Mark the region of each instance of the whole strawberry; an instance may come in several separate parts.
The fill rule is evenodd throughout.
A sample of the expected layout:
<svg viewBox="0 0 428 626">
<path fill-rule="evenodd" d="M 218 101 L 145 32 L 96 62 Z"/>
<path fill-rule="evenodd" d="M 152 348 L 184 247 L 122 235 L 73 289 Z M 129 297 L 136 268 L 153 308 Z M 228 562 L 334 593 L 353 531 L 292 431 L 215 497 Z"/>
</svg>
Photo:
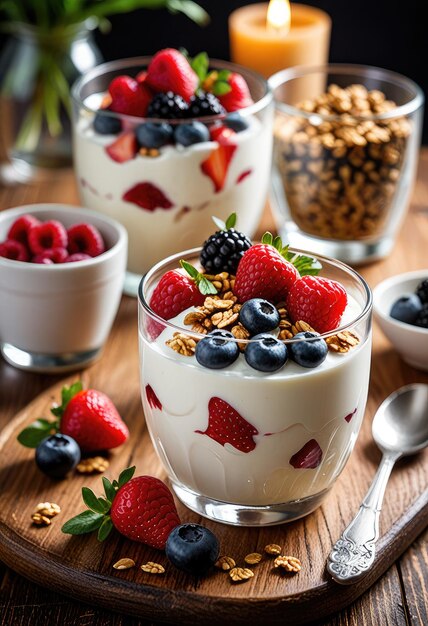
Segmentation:
<svg viewBox="0 0 428 626">
<path fill-rule="evenodd" d="M 324 333 L 337 328 L 347 304 L 347 296 L 345 288 L 338 282 L 323 277 L 311 276 L 307 275 L 294 283 L 288 294 L 286 301 L 286 306 L 289 314 L 293 322 L 301 320 L 306 322 L 319 333 Z"/>
<path fill-rule="evenodd" d="M 166 92 L 170 91 L 181 96 L 184 100 L 189 101 L 191 96 L 193 96 L 198 86 L 199 80 L 197 75 L 184 55 L 176 49 L 168 48 L 160 51 L 154 55 L 147 69 L 147 75 L 145 79 L 145 84 L 148 84 L 155 92 Z"/>
<path fill-rule="evenodd" d="M 98 529 L 98 540 L 103 541 L 109 534 L 114 526 L 119 533 L 134 541 L 140 542 L 157 549 L 163 550 L 169 535 L 173 529 L 181 523 L 175 505 L 173 497 L 166 484 L 157 478 L 150 476 L 133 477 L 135 470 L 135 466 L 122 471 L 117 481 L 110 482 L 105 476 L 103 480 L 105 497 L 97 497 L 93 491 L 85 486 L 82 490 L 82 497 L 89 509 L 69 520 L 62 526 L 62 532 L 74 535 L 86 534 Z"/>
<path fill-rule="evenodd" d="M 228 92 L 222 95 L 219 95 L 219 99 L 223 107 L 229 112 L 236 111 L 251 105 L 253 102 L 248 86 L 244 78 L 239 74 L 235 73 L 231 73 L 227 80 L 230 88 Z"/>
<path fill-rule="evenodd" d="M 170 270 L 164 274 L 155 288 L 151 296 L 149 304 L 152 310 L 158 315 L 166 320 L 171 319 L 189 307 L 202 305 L 207 294 L 217 294 L 215 287 L 201 274 L 191 265 L 185 261 L 181 261 L 181 265 L 189 275 L 184 274 L 178 270 Z"/>
<path fill-rule="evenodd" d="M 62 404 L 51 409 L 51 413 L 56 417 L 56 421 L 52 421 L 41 418 L 35 421 L 18 435 L 18 441 L 24 446 L 36 448 L 44 438 L 56 432 L 72 437 L 83 451 L 87 452 L 111 449 L 119 446 L 125 442 L 129 435 L 128 429 L 110 398 L 102 392 L 92 389 L 84 390 L 80 381 L 62 389 Z"/>
</svg>

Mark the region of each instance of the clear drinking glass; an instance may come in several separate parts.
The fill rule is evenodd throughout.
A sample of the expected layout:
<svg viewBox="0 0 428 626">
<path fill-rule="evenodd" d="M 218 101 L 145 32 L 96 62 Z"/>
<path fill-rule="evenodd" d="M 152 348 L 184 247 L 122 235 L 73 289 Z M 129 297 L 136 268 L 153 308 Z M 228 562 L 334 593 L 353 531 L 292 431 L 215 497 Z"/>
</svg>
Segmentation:
<svg viewBox="0 0 428 626">
<path fill-rule="evenodd" d="M 339 353 L 330 352 L 322 365 L 314 369 L 305 369 L 290 361 L 278 372 L 267 374 L 250 368 L 242 355 L 230 366 L 222 370 L 207 369 L 198 364 L 195 357 L 178 354 L 164 343 L 178 331 L 198 341 L 204 336 L 160 318 L 151 310 L 149 303 L 152 292 L 165 272 L 177 268 L 182 258 L 198 266 L 198 248 L 169 258 L 158 264 L 147 273 L 139 287 L 139 330 L 142 400 L 148 428 L 155 448 L 177 496 L 191 509 L 209 518 L 230 524 L 256 526 L 282 523 L 304 516 L 319 506 L 342 471 L 356 441 L 364 414 L 368 389 L 371 353 L 371 321 L 372 299 L 369 287 L 355 271 L 340 262 L 321 257 L 322 276 L 340 281 L 347 291 L 350 304 L 341 327 L 323 337 L 351 330 L 359 336 L 360 344 L 347 352 Z M 247 442 L 244 447 L 231 436 L 241 425 Z"/>
<path fill-rule="evenodd" d="M 118 119 L 123 133 L 133 132 L 139 125 L 148 121 L 165 122 L 175 127 L 191 120 L 150 120 L 98 110 L 112 78 L 124 74 L 135 76 L 148 67 L 150 56 L 104 63 L 88 73 L 74 85 L 72 90 L 74 119 L 74 164 L 82 205 L 102 212 L 120 221 L 127 228 L 129 239 L 128 269 L 125 292 L 135 296 L 141 276 L 154 264 L 171 254 L 198 244 L 212 233 L 212 214 L 224 220 L 233 212 L 237 212 L 239 229 L 251 236 L 257 228 L 267 195 L 271 168 L 273 133 L 273 97 L 266 81 L 256 73 L 233 64 L 211 59 L 212 68 L 239 72 L 248 84 L 254 104 L 239 111 L 240 116 L 249 127 L 233 136 L 232 145 L 225 146 L 210 140 L 187 147 L 172 145 L 165 146 L 158 151 L 141 151 L 124 162 L 117 162 L 110 157 L 106 150 L 119 136 L 96 134 L 93 129 L 94 114 Z M 198 119 L 210 128 L 219 123 L 228 124 L 237 114 L 231 113 Z M 139 185 L 150 198 L 144 198 L 139 202 L 131 201 L 127 193 Z"/>
<path fill-rule="evenodd" d="M 277 73 L 269 79 L 276 100 L 274 135 L 274 166 L 272 190 L 272 200 L 281 222 L 282 234 L 291 244 L 355 264 L 386 257 L 393 247 L 396 235 L 406 212 L 416 171 L 424 100 L 421 90 L 414 82 L 398 74 L 379 68 L 338 64 L 315 67 L 295 67 Z"/>
</svg>

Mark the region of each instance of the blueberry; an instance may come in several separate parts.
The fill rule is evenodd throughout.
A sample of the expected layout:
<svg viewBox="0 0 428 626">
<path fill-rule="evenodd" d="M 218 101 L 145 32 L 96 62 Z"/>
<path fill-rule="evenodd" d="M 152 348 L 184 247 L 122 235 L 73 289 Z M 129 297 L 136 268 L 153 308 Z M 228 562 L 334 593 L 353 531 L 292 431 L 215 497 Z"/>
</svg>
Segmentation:
<svg viewBox="0 0 428 626">
<path fill-rule="evenodd" d="M 141 147 L 152 149 L 158 149 L 171 142 L 173 137 L 173 130 L 170 124 L 164 123 L 154 123 L 148 122 L 140 125 L 136 128 L 136 135 L 138 143 Z"/>
<path fill-rule="evenodd" d="M 238 133 L 243 131 L 247 129 L 249 125 L 247 121 L 238 113 L 233 113 L 228 115 L 224 122 L 226 126 L 227 126 L 233 130 Z"/>
<path fill-rule="evenodd" d="M 245 351 L 245 358 L 248 364 L 255 369 L 265 372 L 273 372 L 281 368 L 286 363 L 288 356 L 287 348 L 285 344 L 270 334 L 257 334 L 248 344 Z"/>
<path fill-rule="evenodd" d="M 255 298 L 245 302 L 242 306 L 239 315 L 239 320 L 246 329 L 253 335 L 266 332 L 274 329 L 279 325 L 280 319 L 279 313 L 276 307 L 265 299 Z"/>
<path fill-rule="evenodd" d="M 315 332 L 301 332 L 296 334 L 293 339 L 302 339 L 302 341 L 294 342 L 290 343 L 288 347 L 290 358 L 296 362 L 299 365 L 306 368 L 314 368 L 318 366 L 326 359 L 328 351 L 327 343 Z M 311 339 L 313 341 L 305 341 Z"/>
<path fill-rule="evenodd" d="M 36 449 L 35 459 L 37 465 L 42 472 L 51 477 L 56 478 L 62 478 L 78 464 L 81 456 L 80 449 L 76 441 L 69 436 L 57 433 L 48 437 L 41 442 Z"/>
<path fill-rule="evenodd" d="M 414 294 L 405 294 L 393 303 L 390 313 L 390 316 L 395 319 L 408 324 L 414 324 L 418 315 L 422 309 L 422 304 L 418 296 Z"/>
<path fill-rule="evenodd" d="M 415 325 L 420 327 L 423 328 L 427 328 L 428 330 L 428 302 L 422 305 L 422 308 L 417 317 L 415 321 Z"/>
<path fill-rule="evenodd" d="M 177 144 L 180 144 L 186 147 L 195 144 L 207 141 L 209 141 L 210 137 L 208 128 L 203 123 L 196 121 L 190 123 L 178 125 L 175 129 L 174 134 L 174 138 Z"/>
<path fill-rule="evenodd" d="M 175 527 L 168 537 L 165 549 L 167 557 L 175 567 L 188 573 L 198 576 L 204 575 L 215 563 L 219 555 L 219 542 L 215 535 L 208 529 L 200 525 L 188 523 Z"/>
<path fill-rule="evenodd" d="M 97 133 L 105 135 L 114 134 L 118 134 L 122 129 L 121 119 L 110 114 L 100 112 L 96 114 L 93 124 L 94 129 Z"/>
<path fill-rule="evenodd" d="M 239 349 L 234 337 L 231 332 L 220 330 L 215 330 L 207 335 L 197 343 L 195 354 L 198 363 L 205 367 L 212 369 L 220 369 L 226 367 L 234 362 L 237 358 L 239 354 Z"/>
</svg>

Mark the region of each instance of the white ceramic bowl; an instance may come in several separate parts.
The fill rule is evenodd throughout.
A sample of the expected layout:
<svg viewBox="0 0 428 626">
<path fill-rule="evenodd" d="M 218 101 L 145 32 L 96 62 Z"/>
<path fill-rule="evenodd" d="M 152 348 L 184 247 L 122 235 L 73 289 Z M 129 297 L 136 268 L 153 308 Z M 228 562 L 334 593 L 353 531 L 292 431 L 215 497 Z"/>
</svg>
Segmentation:
<svg viewBox="0 0 428 626">
<path fill-rule="evenodd" d="M 374 315 L 385 335 L 389 339 L 405 362 L 418 369 L 428 371 L 428 329 L 422 328 L 398 321 L 390 317 L 389 313 L 394 302 L 401 296 L 407 293 L 414 293 L 417 286 L 424 278 L 428 278 L 428 268 L 398 275 L 387 279 L 378 284 L 373 291 Z"/>
<path fill-rule="evenodd" d="M 98 228 L 106 244 L 106 251 L 97 257 L 77 262 L 49 265 L 35 264 L 0 258 L 0 347 L 3 357 L 11 364 L 19 368 L 35 371 L 53 372 L 77 369 L 88 364 L 98 357 L 112 326 L 120 301 L 125 274 L 127 254 L 127 234 L 123 226 L 114 220 L 89 210 L 74 206 L 58 204 L 33 204 L 0 212 L 0 241 L 4 240 L 12 223 L 22 214 L 32 214 L 42 221 L 57 219 L 67 228 L 76 223 L 87 222 Z"/>
</svg>

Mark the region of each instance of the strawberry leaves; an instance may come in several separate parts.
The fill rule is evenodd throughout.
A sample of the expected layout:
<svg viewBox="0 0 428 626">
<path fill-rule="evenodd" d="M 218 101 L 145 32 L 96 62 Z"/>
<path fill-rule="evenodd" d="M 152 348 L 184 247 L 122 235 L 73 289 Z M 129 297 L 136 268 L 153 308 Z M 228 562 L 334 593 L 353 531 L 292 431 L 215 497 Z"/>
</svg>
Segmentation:
<svg viewBox="0 0 428 626">
<path fill-rule="evenodd" d="M 35 448 L 47 437 L 59 431 L 60 425 L 60 420 L 68 404 L 73 397 L 83 389 L 82 381 L 77 381 L 69 387 L 63 386 L 61 393 L 61 405 L 51 408 L 51 413 L 58 419 L 54 420 L 48 420 L 44 418 L 39 418 L 21 431 L 17 437 L 18 442 L 25 447 Z"/>
<path fill-rule="evenodd" d="M 270 232 L 266 232 L 262 237 L 261 241 L 264 244 L 270 245 L 274 247 L 284 259 L 294 265 L 299 272 L 300 276 L 309 275 L 318 275 L 323 266 L 321 264 L 316 258 L 291 252 L 289 250 L 289 245 L 283 246 L 281 237 L 277 236 L 274 238 Z"/>
<path fill-rule="evenodd" d="M 235 227 L 237 219 L 237 217 L 236 213 L 232 213 L 227 219 L 226 222 L 214 216 L 212 216 L 212 220 L 221 231 L 226 231 L 230 229 Z"/>
<path fill-rule="evenodd" d="M 180 264 L 181 266 L 196 283 L 198 287 L 200 292 L 204 295 L 217 294 L 217 290 L 213 284 L 201 273 L 193 266 L 189 263 L 181 259 Z"/>
<path fill-rule="evenodd" d="M 88 509 L 77 515 L 66 522 L 62 527 L 62 532 L 66 534 L 77 535 L 86 534 L 98 530 L 97 537 L 99 541 L 104 541 L 109 535 L 113 528 L 113 524 L 109 513 L 114 499 L 118 490 L 132 478 L 135 472 L 136 467 L 132 466 L 122 471 L 118 479 L 111 482 L 108 478 L 104 477 L 102 479 L 105 495 L 105 497 L 98 497 L 89 487 L 82 487 L 82 498 Z"/>
<path fill-rule="evenodd" d="M 215 70 L 209 71 L 209 58 L 206 52 L 201 52 L 192 59 L 188 59 L 193 70 L 199 78 L 199 88 L 212 93 L 216 96 L 222 96 L 231 91 L 231 87 L 228 81 L 231 72 L 227 70 Z"/>
</svg>

